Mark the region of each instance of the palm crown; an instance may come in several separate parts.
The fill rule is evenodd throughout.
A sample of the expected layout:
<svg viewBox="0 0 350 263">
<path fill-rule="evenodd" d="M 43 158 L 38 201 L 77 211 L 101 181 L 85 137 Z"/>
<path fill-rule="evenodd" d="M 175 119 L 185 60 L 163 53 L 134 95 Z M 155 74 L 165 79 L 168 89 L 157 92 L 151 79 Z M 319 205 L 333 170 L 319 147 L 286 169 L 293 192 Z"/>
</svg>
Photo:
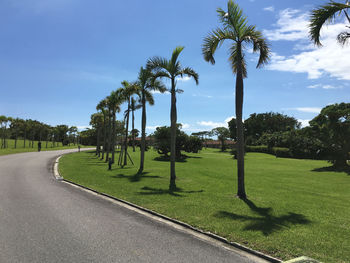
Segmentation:
<svg viewBox="0 0 350 263">
<path fill-rule="evenodd" d="M 349 23 L 350 23 L 350 18 L 347 11 L 350 7 L 350 5 L 348 1 L 344 4 L 331 1 L 331 2 L 318 8 L 313 10 L 311 14 L 311 17 L 309 26 L 310 30 L 309 32 L 311 40 L 318 46 L 322 46 L 320 39 L 320 31 L 322 27 L 326 22 L 330 23 L 334 21 L 337 13 L 339 14 L 343 11 Z M 344 45 L 350 38 L 350 32 L 343 31 L 338 35 L 337 39 L 340 44 Z"/>
<path fill-rule="evenodd" d="M 247 77 L 246 62 L 243 53 L 245 47 L 244 43 L 252 44 L 253 48 L 253 52 L 259 52 L 260 56 L 257 65 L 259 67 L 267 63 L 269 59 L 269 47 L 261 32 L 257 30 L 254 25 L 247 26 L 247 19 L 238 5 L 231 0 L 228 3 L 228 11 L 226 12 L 220 8 L 217 9 L 219 19 L 223 26 L 214 30 L 205 37 L 202 47 L 202 52 L 205 60 L 213 64 L 215 64 L 214 54 L 217 48 L 221 46 L 224 40 L 232 40 L 233 44 L 230 48 L 230 55 L 229 59 L 233 72 L 236 74 L 240 66 L 244 77 Z"/>
</svg>

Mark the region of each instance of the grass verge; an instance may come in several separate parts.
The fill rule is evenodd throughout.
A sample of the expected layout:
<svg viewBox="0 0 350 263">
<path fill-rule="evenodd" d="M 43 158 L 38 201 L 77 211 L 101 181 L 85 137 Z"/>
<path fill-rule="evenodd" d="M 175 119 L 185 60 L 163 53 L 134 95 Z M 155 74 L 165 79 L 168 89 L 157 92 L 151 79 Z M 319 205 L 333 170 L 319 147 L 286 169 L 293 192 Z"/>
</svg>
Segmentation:
<svg viewBox="0 0 350 263">
<path fill-rule="evenodd" d="M 0 156 L 3 155 L 13 154 L 25 152 L 34 152 L 38 151 L 38 141 L 34 141 L 33 147 L 30 140 L 26 140 L 26 147 L 24 147 L 24 140 L 17 140 L 17 144 L 15 149 L 15 140 L 11 139 L 6 139 L 7 148 L 0 149 Z M 57 143 L 54 145 L 50 142 L 46 143 L 45 141 L 42 141 L 42 146 L 41 151 L 61 150 L 66 149 L 71 149 L 78 148 L 78 146 L 76 145 L 62 146 L 62 143 Z M 83 148 L 88 147 L 92 147 L 90 146 L 80 146 Z"/>
<path fill-rule="evenodd" d="M 245 201 L 235 198 L 236 188 L 236 163 L 229 154 L 212 149 L 207 149 L 198 154 L 192 154 L 183 162 L 176 163 L 177 181 L 178 191 L 169 192 L 169 162 L 159 160 L 157 152 L 151 150 L 146 153 L 145 173 L 139 176 L 137 174 L 140 152 L 130 153 L 135 164 L 120 168 L 115 165 L 111 171 L 107 171 L 107 164 L 95 156 L 93 152 L 82 152 L 63 156 L 60 161 L 59 170 L 63 177 L 101 192 L 109 194 L 190 224 L 201 229 L 223 236 L 232 241 L 240 243 L 284 260 L 304 255 L 326 262 L 350 262 L 350 210 L 349 206 L 350 196 L 350 175 L 340 172 L 335 172 L 322 168 L 330 165 L 325 161 L 282 159 L 267 154 L 251 153 L 246 154 L 246 188 L 249 199 Z"/>
</svg>

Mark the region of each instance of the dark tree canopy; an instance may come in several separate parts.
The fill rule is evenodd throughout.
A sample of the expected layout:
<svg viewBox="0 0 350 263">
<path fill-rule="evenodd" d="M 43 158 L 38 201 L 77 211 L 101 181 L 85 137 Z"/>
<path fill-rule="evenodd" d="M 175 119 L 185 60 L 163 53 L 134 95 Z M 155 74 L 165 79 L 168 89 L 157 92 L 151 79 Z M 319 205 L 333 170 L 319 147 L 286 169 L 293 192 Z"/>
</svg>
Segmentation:
<svg viewBox="0 0 350 263">
<path fill-rule="evenodd" d="M 299 129 L 301 125 L 294 117 L 292 117 L 278 113 L 270 112 L 266 113 L 261 113 L 257 114 L 255 113 L 251 114 L 249 118 L 244 121 L 245 134 L 248 145 L 255 142 L 265 133 L 271 134 L 277 132 L 283 132 L 292 130 Z M 236 139 L 236 120 L 233 118 L 229 123 L 230 134 L 231 138 Z"/>
<path fill-rule="evenodd" d="M 347 166 L 346 160 L 350 159 L 349 153 L 350 151 L 350 103 L 341 103 L 327 106 L 321 110 L 320 114 L 310 121 L 310 125 L 314 136 L 320 140 L 325 146 L 327 150 L 329 155 L 329 159 L 335 166 L 339 168 Z"/>
</svg>

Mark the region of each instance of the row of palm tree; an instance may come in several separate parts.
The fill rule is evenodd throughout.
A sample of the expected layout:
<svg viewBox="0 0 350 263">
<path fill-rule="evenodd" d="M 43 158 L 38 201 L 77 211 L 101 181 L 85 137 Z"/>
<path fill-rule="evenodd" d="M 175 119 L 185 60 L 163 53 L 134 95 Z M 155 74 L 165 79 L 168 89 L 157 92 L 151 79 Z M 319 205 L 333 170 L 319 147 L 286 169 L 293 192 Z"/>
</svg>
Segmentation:
<svg viewBox="0 0 350 263">
<path fill-rule="evenodd" d="M 102 158 L 105 149 L 110 149 L 111 136 L 106 144 L 106 132 L 114 138 L 111 129 L 111 118 L 115 123 L 115 114 L 120 104 L 126 101 L 128 105 L 125 117 L 126 129 L 125 133 L 124 150 L 127 151 L 127 146 L 129 115 L 130 109 L 133 113 L 132 122 L 134 123 L 135 100 L 131 96 L 137 95 L 142 109 L 141 132 L 141 153 L 139 175 L 144 171 L 146 112 L 146 102 L 153 106 L 154 102 L 152 91 L 158 90 L 163 94 L 167 89 L 171 94 L 171 107 L 170 112 L 171 134 L 170 177 L 169 190 L 176 189 L 175 155 L 177 114 L 176 103 L 176 94 L 183 91 L 177 88 L 176 78 L 186 76 L 194 79 L 198 85 L 198 73 L 189 67 L 182 67 L 178 57 L 185 47 L 179 46 L 174 50 L 170 59 L 157 56 L 149 59 L 145 68 L 141 67 L 137 81 L 132 83 L 122 82 L 123 88 L 113 93 L 99 104 L 97 108 L 103 113 L 104 133 L 104 140 Z M 251 45 L 254 52 L 259 52 L 259 58 L 256 67 L 260 68 L 270 60 L 270 47 L 260 31 L 253 25 L 249 25 L 247 19 L 242 10 L 234 1 L 229 0 L 227 6 L 227 12 L 218 7 L 217 12 L 221 26 L 211 31 L 204 39 L 202 47 L 202 53 L 205 61 L 215 64 L 214 54 L 226 39 L 230 41 L 229 60 L 233 72 L 236 76 L 235 95 L 235 106 L 237 129 L 237 172 L 238 184 L 237 197 L 246 199 L 244 176 L 244 144 L 243 111 L 244 78 L 247 78 L 247 64 L 244 53 L 247 45 Z M 350 19 L 346 10 L 350 7 L 348 1 L 344 4 L 332 2 L 313 10 L 310 23 L 310 36 L 316 45 L 321 45 L 320 38 L 320 31 L 325 22 L 334 20 L 335 14 L 343 12 L 350 24 Z M 350 32 L 341 32 L 338 36 L 338 41 L 343 45 L 350 37 Z M 160 81 L 163 77 L 170 80 L 171 84 L 169 90 Z M 112 100 L 112 108 L 106 101 Z M 113 154 L 114 161 L 114 142 L 112 142 Z M 126 155 L 124 155 L 124 166 L 126 163 Z M 109 125 L 107 130 L 106 123 L 107 118 Z M 99 106 L 102 102 L 104 106 Z M 116 95 L 114 99 L 112 94 Z"/>
</svg>

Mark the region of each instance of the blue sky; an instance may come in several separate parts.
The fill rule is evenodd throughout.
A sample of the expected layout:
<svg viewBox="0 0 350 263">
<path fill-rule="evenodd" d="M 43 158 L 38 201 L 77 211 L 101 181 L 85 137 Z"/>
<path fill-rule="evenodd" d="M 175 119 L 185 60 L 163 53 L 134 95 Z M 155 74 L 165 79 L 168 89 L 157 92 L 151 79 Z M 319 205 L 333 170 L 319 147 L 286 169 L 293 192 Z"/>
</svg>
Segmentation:
<svg viewBox="0 0 350 263">
<path fill-rule="evenodd" d="M 216 10 L 217 6 L 226 9 L 227 1 L 197 0 L 186 1 L 142 0 L 129 1 L 109 0 L 98 1 L 88 0 L 1 0 L 0 8 L 0 115 L 35 119 L 53 125 L 62 124 L 75 125 L 82 128 L 88 126 L 91 114 L 95 112 L 96 104 L 113 90 L 119 88 L 122 80 L 135 81 L 139 70 L 150 57 L 157 55 L 169 58 L 173 49 L 179 45 L 186 46 L 180 57 L 183 66 L 192 66 L 199 74 L 199 86 L 192 80 L 178 79 L 178 87 L 185 91 L 178 96 L 178 121 L 188 133 L 226 125 L 226 121 L 235 114 L 234 97 L 235 79 L 228 62 L 228 42 L 216 52 L 216 62 L 214 66 L 204 61 L 201 51 L 201 45 L 208 32 L 219 25 Z M 248 118 L 250 114 L 273 111 L 283 113 L 294 117 L 306 124 L 327 104 L 350 101 L 350 45 L 343 48 L 335 42 L 336 34 L 345 29 L 344 21 L 340 20 L 334 25 L 329 25 L 322 33 L 323 48 L 315 48 L 308 39 L 307 22 L 310 10 L 326 2 L 322 0 L 239 0 L 239 4 L 248 18 L 249 24 L 255 24 L 264 34 L 271 46 L 272 56 L 270 64 L 262 69 L 255 69 L 257 58 L 247 46 L 248 76 L 245 80 L 244 117 Z M 156 126 L 170 125 L 170 96 L 166 94 L 155 94 L 155 105 L 147 109 L 147 131 L 152 132 Z M 136 128 L 140 128 L 140 112 L 136 112 Z"/>
</svg>

